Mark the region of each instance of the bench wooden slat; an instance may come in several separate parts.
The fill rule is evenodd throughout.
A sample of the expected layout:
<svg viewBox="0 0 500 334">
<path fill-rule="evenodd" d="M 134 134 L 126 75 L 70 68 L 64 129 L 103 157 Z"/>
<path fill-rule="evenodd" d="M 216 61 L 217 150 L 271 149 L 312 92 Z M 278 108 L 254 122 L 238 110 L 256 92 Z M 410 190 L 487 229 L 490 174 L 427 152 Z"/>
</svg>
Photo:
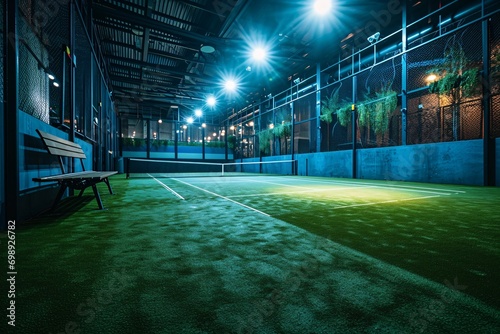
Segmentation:
<svg viewBox="0 0 500 334">
<path fill-rule="evenodd" d="M 85 159 L 86 157 L 84 152 L 80 145 L 77 144 L 42 131 L 41 130 L 37 130 L 42 140 L 50 154 L 55 155 Z"/>
<path fill-rule="evenodd" d="M 81 172 L 71 173 L 66 174 L 62 174 L 44 177 L 36 178 L 32 179 L 37 182 L 53 182 L 61 180 L 72 179 L 97 179 L 101 180 L 117 173 L 116 171 L 105 172 L 93 171 L 85 171 Z"/>
<path fill-rule="evenodd" d="M 49 153 L 56 156 L 71 157 L 83 159 L 87 158 L 85 157 L 87 156 L 83 153 L 79 153 L 73 152 L 58 148 L 52 147 L 47 147 Z"/>
</svg>

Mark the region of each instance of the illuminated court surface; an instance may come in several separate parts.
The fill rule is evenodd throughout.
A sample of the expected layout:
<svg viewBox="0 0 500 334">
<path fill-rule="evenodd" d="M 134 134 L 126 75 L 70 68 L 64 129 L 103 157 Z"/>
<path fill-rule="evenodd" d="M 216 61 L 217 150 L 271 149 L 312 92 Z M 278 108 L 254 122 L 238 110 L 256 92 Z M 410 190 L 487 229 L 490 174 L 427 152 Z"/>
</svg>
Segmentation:
<svg viewBox="0 0 500 334">
<path fill-rule="evenodd" d="M 41 326 L 44 332 L 62 332 L 67 324 L 88 333 L 96 332 L 201 333 L 301 333 L 370 332 L 377 333 L 496 332 L 500 331 L 499 292 L 499 211 L 500 188 L 287 176 L 166 177 L 152 175 L 127 179 L 121 174 L 112 179 L 115 195 L 102 195 L 107 211 L 96 211 L 91 200 L 71 199 L 65 203 L 78 207 L 78 215 L 65 215 L 64 204 L 57 212 L 40 218 L 18 233 L 21 272 L 30 273 L 19 278 L 19 311 L 28 321 L 22 323 L 27 329 Z"/>
</svg>

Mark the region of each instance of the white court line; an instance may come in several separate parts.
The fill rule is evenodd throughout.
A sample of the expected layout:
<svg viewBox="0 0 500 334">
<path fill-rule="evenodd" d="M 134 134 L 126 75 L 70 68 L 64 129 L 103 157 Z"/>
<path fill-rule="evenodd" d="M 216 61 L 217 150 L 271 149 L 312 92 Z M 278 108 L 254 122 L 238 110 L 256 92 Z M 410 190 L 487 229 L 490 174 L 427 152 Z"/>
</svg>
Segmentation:
<svg viewBox="0 0 500 334">
<path fill-rule="evenodd" d="M 356 185 L 365 186 L 363 185 L 384 189 L 389 189 L 396 190 L 398 189 L 416 192 L 440 194 L 444 195 L 448 195 L 460 193 L 466 193 L 466 191 L 445 189 L 424 187 L 411 186 L 407 185 L 383 185 L 365 182 L 353 182 L 336 180 L 326 181 L 313 180 L 298 178 L 295 176 L 277 176 L 279 177 L 271 176 L 259 176 L 261 175 L 255 177 L 278 180 L 286 179 L 304 182 L 316 183 L 330 185 L 343 185 L 358 186 Z M 266 183 L 284 186 L 293 187 L 301 187 L 300 185 L 280 184 L 252 179 L 251 181 L 248 180 L 249 176 L 241 177 L 240 178 L 236 177 L 230 179 L 235 179 L 237 178 L 242 181 L 231 180 L 233 181 L 227 183 L 236 183 L 240 182 L 247 183 L 255 182 Z M 196 183 L 202 183 L 206 184 L 215 183 L 212 181 L 201 181 Z"/>
<path fill-rule="evenodd" d="M 324 181 L 314 180 L 300 179 L 294 179 L 300 181 L 317 183 L 326 184 L 338 184 L 361 185 L 369 185 L 374 187 L 383 188 L 395 189 L 399 189 L 418 192 L 422 192 L 433 193 L 437 194 L 450 195 L 453 193 L 466 193 L 466 191 L 454 190 L 435 188 L 421 187 L 401 185 L 388 185 L 386 186 L 378 184 L 363 182 L 354 182 L 333 180 L 331 181 Z M 290 177 L 283 176 L 289 179 Z"/>
<path fill-rule="evenodd" d="M 285 192 L 265 193 L 241 195 L 228 196 L 231 198 L 248 197 L 261 197 L 269 195 L 281 195 L 296 194 L 305 193 L 316 192 L 331 191 L 346 190 L 350 190 L 354 188 L 358 189 L 371 188 L 373 187 L 371 186 L 362 186 L 358 187 L 334 188 L 318 189 L 304 188 L 310 190 L 298 191 Z"/>
<path fill-rule="evenodd" d="M 432 194 L 447 195 L 452 195 L 448 192 L 446 193 L 426 190 L 416 190 L 421 188 L 413 187 L 418 189 L 412 189 L 409 187 L 395 188 L 390 186 L 386 186 L 374 184 L 366 183 L 343 182 L 333 183 L 337 181 L 333 181 L 331 182 L 324 182 L 323 184 L 333 185 L 338 184 L 349 184 L 353 188 L 367 188 L 362 185 L 366 185 L 371 188 L 392 189 L 400 189 L 411 192 L 420 192 Z M 297 185 L 282 184 L 273 182 L 255 180 L 251 182 L 264 183 L 274 185 L 309 189 L 313 190 L 313 188 L 308 188 Z M 432 188 L 428 188 L 426 189 L 430 189 L 437 190 Z M 360 184 L 362 186 L 356 186 Z"/>
<path fill-rule="evenodd" d="M 423 199 L 439 197 L 442 195 L 433 195 L 431 196 L 417 197 L 413 198 L 403 199 L 391 200 L 379 202 L 374 202 L 358 204 L 349 205 L 333 207 L 332 209 L 340 209 L 354 207 L 365 206 L 369 206 L 394 202 L 409 201 Z"/>
<path fill-rule="evenodd" d="M 215 196 L 226 200 L 241 206 L 266 216 L 270 217 L 270 215 L 268 214 L 251 207 L 239 202 L 233 200 L 229 198 L 210 191 L 186 182 L 175 178 L 171 179 L 179 182 L 197 189 Z"/>
<path fill-rule="evenodd" d="M 146 174 L 152 178 L 161 185 L 162 185 L 162 187 L 169 191 L 176 196 L 182 200 L 186 200 L 182 196 L 166 185 L 151 175 L 150 174 Z"/>
</svg>

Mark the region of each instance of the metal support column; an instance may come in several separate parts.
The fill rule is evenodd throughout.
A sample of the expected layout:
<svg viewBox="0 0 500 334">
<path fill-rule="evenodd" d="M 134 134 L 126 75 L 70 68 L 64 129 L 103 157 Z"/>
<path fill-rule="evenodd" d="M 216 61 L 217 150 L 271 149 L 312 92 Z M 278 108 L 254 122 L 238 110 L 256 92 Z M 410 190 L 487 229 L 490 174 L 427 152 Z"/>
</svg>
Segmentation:
<svg viewBox="0 0 500 334">
<path fill-rule="evenodd" d="M 294 137 L 295 123 L 294 105 L 292 101 L 290 104 L 291 120 L 291 127 L 290 146 L 291 153 L 292 167 L 292 175 L 296 175 L 298 173 L 295 169 L 295 161 L 294 163 L 295 157 Z M 286 146 L 286 141 L 285 144 Z"/>
<path fill-rule="evenodd" d="M 316 152 L 321 152 L 321 125 L 320 121 L 321 107 L 321 68 L 320 63 L 317 63 L 316 70 Z M 326 130 L 329 131 L 329 129 Z"/>
<path fill-rule="evenodd" d="M 151 124 L 150 124 L 152 120 L 150 119 L 146 119 L 143 121 L 146 121 L 146 132 L 147 130 L 146 137 L 146 143 L 147 159 L 150 159 L 151 157 Z"/>
<path fill-rule="evenodd" d="M 226 162 L 228 159 L 228 128 L 227 123 L 230 121 L 227 121 L 224 125 L 224 134 L 225 158 Z"/>
<path fill-rule="evenodd" d="M 483 118 L 483 184 L 486 186 L 491 186 L 495 185 L 495 151 L 494 138 L 490 138 L 491 134 L 490 130 L 491 124 L 490 120 L 491 114 L 491 92 L 490 69 L 490 22 L 487 18 L 482 20 L 482 45 L 483 59 L 482 80 L 483 98 L 482 96 Z M 482 1 L 482 10 L 484 16 L 484 1 Z"/>
<path fill-rule="evenodd" d="M 205 126 L 202 126 L 206 123 L 203 123 L 201 127 L 202 139 L 202 160 L 205 160 L 205 143 L 206 145 L 205 136 Z"/>
<path fill-rule="evenodd" d="M 351 120 L 352 126 L 352 178 L 357 179 L 357 129 L 356 114 L 357 106 L 356 108 L 357 98 L 357 77 L 355 74 L 352 78 L 352 116 Z"/>
<path fill-rule="evenodd" d="M 71 55 L 70 64 L 69 78 L 70 96 L 70 118 L 69 133 L 68 133 L 70 141 L 74 142 L 75 136 L 75 113 L 76 107 L 75 103 L 76 91 L 76 86 L 75 82 L 76 76 L 76 70 L 75 65 L 73 60 L 75 56 L 76 45 L 75 44 L 75 22 L 77 17 L 75 14 L 75 4 L 73 0 L 69 4 L 70 8 L 69 13 L 70 17 L 69 21 L 70 27 L 70 42 L 69 40 L 70 48 L 70 57 Z M 70 158 L 70 165 L 68 169 L 69 172 L 75 172 L 74 167 L 74 158 Z M 101 134 L 101 141 L 103 136 Z"/>
<path fill-rule="evenodd" d="M 4 43 L 6 56 L 4 66 L 5 75 L 4 80 L 4 96 L 5 102 L 4 106 L 3 133 L 3 141 L 4 173 L 3 177 L 5 196 L 5 218 L 2 216 L 2 229 L 6 228 L 7 221 L 16 219 L 18 211 L 19 177 L 19 159 L 18 126 L 19 84 L 19 45 L 17 29 L 18 27 L 18 0 L 6 0 L 4 10 L 4 40 L 1 42 Z"/>
<path fill-rule="evenodd" d="M 402 78 L 401 113 L 401 145 L 407 145 L 407 55 L 406 51 L 407 47 L 407 12 L 406 1 L 403 1 L 402 6 L 402 57 Z"/>
</svg>

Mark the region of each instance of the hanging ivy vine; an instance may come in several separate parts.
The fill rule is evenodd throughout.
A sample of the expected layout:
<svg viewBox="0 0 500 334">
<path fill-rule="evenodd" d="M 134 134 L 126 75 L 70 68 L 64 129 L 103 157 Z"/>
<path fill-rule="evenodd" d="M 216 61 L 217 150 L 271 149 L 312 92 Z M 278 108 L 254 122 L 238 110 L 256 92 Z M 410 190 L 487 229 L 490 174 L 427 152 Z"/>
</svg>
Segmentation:
<svg viewBox="0 0 500 334">
<path fill-rule="evenodd" d="M 383 88 L 381 91 L 376 93 L 374 98 L 365 97 L 365 99 L 357 105 L 358 121 L 358 126 L 371 126 L 376 134 L 382 134 L 388 131 L 390 114 L 397 108 L 398 102 L 397 92 L 389 88 Z"/>
<path fill-rule="evenodd" d="M 351 121 L 352 115 L 352 105 L 348 103 L 345 103 L 345 104 L 338 108 L 336 112 L 338 121 L 344 127 L 349 125 Z"/>
</svg>

